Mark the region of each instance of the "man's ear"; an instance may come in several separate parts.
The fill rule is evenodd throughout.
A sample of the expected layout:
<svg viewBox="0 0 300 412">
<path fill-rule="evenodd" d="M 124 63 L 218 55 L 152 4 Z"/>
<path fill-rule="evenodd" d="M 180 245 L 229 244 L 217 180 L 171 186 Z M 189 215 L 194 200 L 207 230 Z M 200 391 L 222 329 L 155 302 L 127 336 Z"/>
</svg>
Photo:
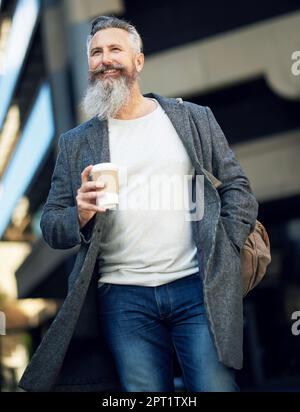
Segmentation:
<svg viewBox="0 0 300 412">
<path fill-rule="evenodd" d="M 136 67 L 138 72 L 141 72 L 143 68 L 144 64 L 144 54 L 142 53 L 138 53 L 135 57 L 135 61 Z"/>
</svg>

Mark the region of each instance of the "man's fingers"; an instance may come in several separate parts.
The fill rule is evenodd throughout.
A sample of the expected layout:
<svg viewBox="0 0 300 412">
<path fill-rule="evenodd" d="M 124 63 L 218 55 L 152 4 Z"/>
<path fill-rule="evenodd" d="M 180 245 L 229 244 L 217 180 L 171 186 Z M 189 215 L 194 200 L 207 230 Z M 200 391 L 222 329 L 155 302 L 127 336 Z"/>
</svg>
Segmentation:
<svg viewBox="0 0 300 412">
<path fill-rule="evenodd" d="M 80 202 L 80 212 L 85 211 L 92 211 L 96 212 L 100 209 L 96 205 L 84 202 Z"/>
<path fill-rule="evenodd" d="M 94 212 L 105 212 L 107 208 L 99 207 L 96 205 L 84 202 L 80 202 L 80 213 L 83 212 L 89 212 L 87 211 Z"/>
<path fill-rule="evenodd" d="M 82 184 L 86 182 L 88 182 L 90 173 L 92 169 L 93 165 L 90 165 L 88 166 L 83 170 L 81 174 Z"/>
<path fill-rule="evenodd" d="M 104 184 L 99 182 L 87 181 L 89 182 L 84 182 L 79 190 L 81 192 L 87 192 L 91 191 L 100 190 L 104 188 Z"/>
<path fill-rule="evenodd" d="M 91 191 L 87 192 L 79 192 L 78 194 L 78 198 L 83 200 L 84 201 L 88 200 L 92 200 L 96 199 L 99 194 L 99 192 L 95 191 Z"/>
</svg>

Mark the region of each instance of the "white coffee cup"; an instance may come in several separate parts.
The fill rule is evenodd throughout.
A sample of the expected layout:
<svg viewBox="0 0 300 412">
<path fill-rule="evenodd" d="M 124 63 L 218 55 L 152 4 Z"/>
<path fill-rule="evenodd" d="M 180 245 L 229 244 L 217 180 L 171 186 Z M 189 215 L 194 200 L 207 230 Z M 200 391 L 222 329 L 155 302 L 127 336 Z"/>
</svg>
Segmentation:
<svg viewBox="0 0 300 412">
<path fill-rule="evenodd" d="M 96 200 L 96 203 L 98 207 L 110 209 L 116 209 L 116 207 L 119 202 L 119 184 L 118 171 L 119 169 L 117 165 L 113 163 L 100 163 L 95 165 L 94 165 L 90 173 L 93 181 L 97 181 L 105 183 L 105 187 L 101 191 L 99 195 Z"/>
</svg>

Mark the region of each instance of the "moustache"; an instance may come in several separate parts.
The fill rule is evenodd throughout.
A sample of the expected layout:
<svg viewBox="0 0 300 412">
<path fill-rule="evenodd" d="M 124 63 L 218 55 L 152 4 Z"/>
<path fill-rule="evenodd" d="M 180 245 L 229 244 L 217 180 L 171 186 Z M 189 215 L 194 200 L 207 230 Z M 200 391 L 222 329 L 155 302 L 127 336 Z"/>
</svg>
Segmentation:
<svg viewBox="0 0 300 412">
<path fill-rule="evenodd" d="M 92 71 L 88 72 L 91 73 L 89 74 L 94 76 L 98 74 L 102 74 L 107 70 L 120 70 L 122 71 L 126 68 L 122 65 L 104 65 L 102 66 L 101 66 Z"/>
</svg>

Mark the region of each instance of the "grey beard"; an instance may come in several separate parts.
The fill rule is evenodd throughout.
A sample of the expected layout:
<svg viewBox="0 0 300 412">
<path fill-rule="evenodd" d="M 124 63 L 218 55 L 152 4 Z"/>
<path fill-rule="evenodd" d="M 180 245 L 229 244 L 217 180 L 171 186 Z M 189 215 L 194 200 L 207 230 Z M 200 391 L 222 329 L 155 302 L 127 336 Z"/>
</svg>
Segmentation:
<svg viewBox="0 0 300 412">
<path fill-rule="evenodd" d="M 115 117 L 122 107 L 129 99 L 131 92 L 131 88 L 125 76 L 123 76 L 117 79 L 114 79 L 110 82 L 105 83 L 100 80 L 97 80 L 93 82 L 90 81 L 84 98 L 82 102 L 82 107 L 86 115 L 90 117 L 98 116 L 99 119 L 106 119 L 109 117 Z"/>
</svg>

